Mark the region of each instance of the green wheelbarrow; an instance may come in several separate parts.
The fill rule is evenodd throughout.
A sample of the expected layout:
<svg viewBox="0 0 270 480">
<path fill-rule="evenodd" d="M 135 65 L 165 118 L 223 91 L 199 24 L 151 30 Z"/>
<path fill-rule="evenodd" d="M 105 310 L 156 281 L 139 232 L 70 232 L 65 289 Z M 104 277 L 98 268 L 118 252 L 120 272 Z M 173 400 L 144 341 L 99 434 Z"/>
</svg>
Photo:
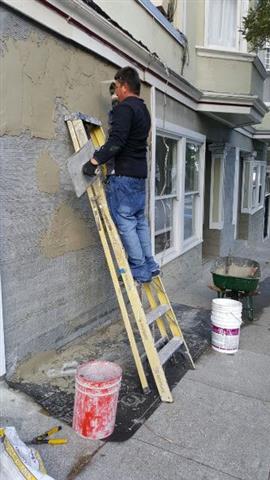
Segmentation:
<svg viewBox="0 0 270 480">
<path fill-rule="evenodd" d="M 228 256 L 217 258 L 211 270 L 214 286 L 210 288 L 216 290 L 219 298 L 230 298 L 241 301 L 243 304 L 243 311 L 245 318 L 251 322 L 254 318 L 254 310 L 253 297 L 259 293 L 257 289 L 261 274 L 259 263 L 253 260 L 239 257 Z"/>
</svg>

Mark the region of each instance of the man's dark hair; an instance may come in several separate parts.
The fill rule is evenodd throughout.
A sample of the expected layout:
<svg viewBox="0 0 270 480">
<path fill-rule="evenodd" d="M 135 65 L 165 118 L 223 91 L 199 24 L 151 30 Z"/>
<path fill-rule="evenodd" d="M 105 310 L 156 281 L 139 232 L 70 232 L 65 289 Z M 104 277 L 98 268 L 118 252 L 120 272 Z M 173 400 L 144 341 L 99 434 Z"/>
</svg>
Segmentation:
<svg viewBox="0 0 270 480">
<path fill-rule="evenodd" d="M 114 78 L 116 80 L 121 84 L 123 85 L 125 83 L 127 84 L 131 92 L 137 95 L 141 94 L 140 93 L 141 84 L 140 79 L 138 73 L 134 68 L 130 67 L 124 67 L 117 71 L 117 72 Z"/>
</svg>

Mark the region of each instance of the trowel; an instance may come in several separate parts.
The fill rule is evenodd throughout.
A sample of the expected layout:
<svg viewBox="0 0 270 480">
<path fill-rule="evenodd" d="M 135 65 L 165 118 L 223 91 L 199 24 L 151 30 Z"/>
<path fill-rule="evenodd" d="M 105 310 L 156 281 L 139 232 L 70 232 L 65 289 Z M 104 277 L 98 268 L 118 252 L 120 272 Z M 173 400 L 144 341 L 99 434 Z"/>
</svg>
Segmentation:
<svg viewBox="0 0 270 480">
<path fill-rule="evenodd" d="M 91 140 L 91 138 L 80 150 L 72 155 L 68 160 L 68 170 L 72 180 L 75 191 L 77 197 L 81 197 L 87 189 L 96 179 L 99 173 L 100 169 L 98 166 L 96 170 L 96 175 L 90 176 L 83 174 L 83 167 L 93 156 L 95 149 Z"/>
<path fill-rule="evenodd" d="M 81 197 L 86 191 L 89 186 L 95 181 L 97 177 L 101 172 L 101 168 L 97 167 L 95 171 L 96 175 L 89 176 L 83 173 L 83 168 L 85 165 L 89 165 L 91 171 L 91 165 L 88 163 L 93 156 L 95 148 L 90 138 L 85 145 L 78 151 L 71 156 L 67 161 L 69 174 L 72 180 L 77 197 Z M 80 112 L 74 112 L 76 113 L 69 114 L 65 116 L 65 122 L 74 122 L 79 121 L 79 124 L 77 133 L 80 138 L 81 122 L 85 125 L 87 125 L 90 130 L 94 128 L 101 127 L 101 121 L 100 121 L 94 117 L 84 114 Z M 74 131 L 74 124 L 72 128 L 73 133 L 76 138 L 76 134 Z"/>
</svg>

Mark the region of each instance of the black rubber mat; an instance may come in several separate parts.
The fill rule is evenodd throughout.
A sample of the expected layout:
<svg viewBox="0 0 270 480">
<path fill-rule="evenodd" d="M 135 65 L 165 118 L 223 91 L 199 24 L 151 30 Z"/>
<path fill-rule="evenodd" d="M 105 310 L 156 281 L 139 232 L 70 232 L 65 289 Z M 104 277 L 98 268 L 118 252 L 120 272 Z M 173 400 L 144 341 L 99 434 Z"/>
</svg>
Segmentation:
<svg viewBox="0 0 270 480">
<path fill-rule="evenodd" d="M 106 440 L 120 442 L 129 439 L 151 414 L 153 413 L 160 403 L 160 399 L 147 363 L 145 365 L 150 388 L 150 393 L 146 395 L 142 393 L 134 363 L 131 358 L 125 365 L 119 398 L 116 422 L 114 433 Z M 35 399 L 49 414 L 62 420 L 71 425 L 72 421 L 74 396 L 74 385 L 73 388 L 73 393 L 57 386 L 53 385 L 49 382 L 40 384 L 28 382 L 26 378 L 19 382 L 15 378 L 8 381 L 10 385 L 26 393 Z M 207 349 L 210 343 L 211 322 L 209 311 L 190 307 L 184 305 L 174 304 L 173 306 L 177 317 L 180 322 L 184 335 L 194 361 Z M 178 383 L 190 367 L 188 359 L 180 352 L 175 355 L 173 360 L 167 362 L 166 368 L 166 375 L 170 388 L 173 389 Z"/>
</svg>

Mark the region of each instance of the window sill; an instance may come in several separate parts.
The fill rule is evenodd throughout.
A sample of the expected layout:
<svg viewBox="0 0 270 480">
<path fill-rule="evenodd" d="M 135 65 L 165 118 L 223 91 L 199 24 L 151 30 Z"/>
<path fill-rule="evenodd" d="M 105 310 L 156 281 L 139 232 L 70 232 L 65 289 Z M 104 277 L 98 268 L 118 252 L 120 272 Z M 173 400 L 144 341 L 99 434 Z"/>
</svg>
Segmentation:
<svg viewBox="0 0 270 480">
<path fill-rule="evenodd" d="M 253 215 L 258 212 L 264 208 L 264 205 L 260 205 L 260 206 L 255 208 L 251 210 L 243 211 L 241 211 L 241 213 L 251 215 Z"/>
<path fill-rule="evenodd" d="M 155 257 L 158 263 L 159 263 L 161 267 L 172 261 L 181 255 L 180 253 L 175 250 L 176 249 L 171 248 L 166 251 L 155 255 Z"/>
<path fill-rule="evenodd" d="M 155 257 L 158 263 L 160 263 L 161 267 L 181 256 L 193 248 L 199 245 L 203 242 L 202 240 L 194 237 L 190 238 L 192 239 L 189 239 L 185 242 L 184 243 L 183 248 L 181 252 L 179 252 L 172 248 L 164 252 L 158 253 L 160 254 L 155 255 Z"/>
<path fill-rule="evenodd" d="M 207 57 L 221 58 L 222 59 L 240 61 L 253 62 L 256 57 L 256 54 L 252 53 L 242 52 L 238 50 L 234 49 L 227 49 L 224 47 L 212 47 L 196 46 L 196 51 L 198 56 Z"/>
<path fill-rule="evenodd" d="M 185 253 L 195 247 L 202 243 L 204 241 L 201 239 L 196 238 L 198 237 L 193 237 L 189 239 L 188 238 L 185 242 L 184 240 L 183 248 L 181 254 Z"/>
</svg>

